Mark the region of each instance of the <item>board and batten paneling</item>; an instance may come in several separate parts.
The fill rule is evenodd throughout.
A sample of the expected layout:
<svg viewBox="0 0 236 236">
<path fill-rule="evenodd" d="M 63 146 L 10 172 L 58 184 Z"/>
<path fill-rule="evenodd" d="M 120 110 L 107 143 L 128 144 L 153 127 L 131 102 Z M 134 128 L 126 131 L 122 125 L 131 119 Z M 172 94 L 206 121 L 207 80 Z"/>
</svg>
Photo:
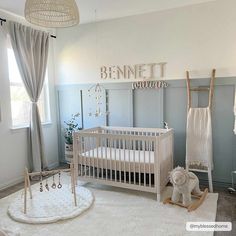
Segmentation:
<svg viewBox="0 0 236 236">
<path fill-rule="evenodd" d="M 101 93 L 95 93 L 94 88 L 89 91 L 89 89 L 83 89 L 82 92 L 83 115 L 83 128 L 90 128 L 100 126 L 105 126 L 106 124 L 106 93 L 105 89 L 102 89 Z M 96 116 L 96 110 L 100 108 L 102 115 Z M 100 99 L 96 97 L 101 96 Z"/>
<path fill-rule="evenodd" d="M 64 145 L 65 147 L 64 131 L 65 127 L 66 127 L 64 122 L 65 122 L 69 121 L 72 117 L 72 115 L 74 115 L 78 113 L 81 114 L 76 119 L 77 122 L 80 128 L 83 124 L 82 121 L 82 117 L 81 96 L 81 90 L 78 88 L 71 88 L 69 89 L 64 89 L 58 90 L 58 97 L 59 117 L 59 146 L 60 161 L 64 161 L 65 159 L 65 152 Z"/>
<path fill-rule="evenodd" d="M 236 138 L 233 133 L 234 121 L 233 107 L 234 103 L 235 83 L 232 79 L 228 80 L 220 79 L 216 79 L 216 84 L 214 88 L 214 92 L 212 112 L 213 147 L 213 159 L 214 163 L 213 180 L 218 184 L 231 183 L 231 171 L 236 169 L 236 148 L 235 150 L 236 142 Z M 187 98 L 186 89 L 184 81 L 170 82 L 170 87 L 164 91 L 164 120 L 168 122 L 170 127 L 174 128 L 174 135 L 175 139 L 174 146 L 174 157 L 175 165 L 185 166 L 186 141 L 187 103 Z M 208 93 L 204 92 L 197 93 L 192 91 L 192 107 L 204 107 L 208 106 Z M 209 86 L 209 79 L 205 79 L 203 80 L 196 80 L 190 82 L 193 87 Z M 201 180 L 207 180 L 207 174 L 197 174 Z"/>
<path fill-rule="evenodd" d="M 105 88 L 102 103 L 102 111 L 108 111 L 111 113 L 107 116 L 95 117 L 87 117 L 91 109 L 95 112 L 96 106 L 96 99 L 90 101 L 88 93 L 85 85 L 80 85 L 70 86 L 67 92 L 60 92 L 59 100 L 60 114 L 72 113 L 67 106 L 69 102 L 74 105 L 78 104 L 78 95 L 77 91 L 83 90 L 82 96 L 83 104 L 82 108 L 84 129 L 85 128 L 107 124 L 111 126 L 127 126 L 150 127 L 163 127 L 163 121 L 168 122 L 169 126 L 174 129 L 174 165 L 185 166 L 186 136 L 187 106 L 186 80 L 179 80 L 177 81 L 168 81 L 169 87 L 163 90 L 149 89 L 131 90 L 131 83 L 122 83 L 102 84 Z M 217 78 L 215 82 L 215 87 L 212 116 L 213 134 L 213 148 L 214 162 L 213 181 L 218 184 L 228 185 L 231 181 L 231 171 L 236 169 L 236 136 L 233 132 L 234 122 L 233 106 L 236 80 L 235 78 Z M 207 106 L 208 98 L 208 93 L 200 93 L 192 92 L 192 107 L 202 107 Z M 204 86 L 209 86 L 210 79 L 195 79 L 190 81 L 193 87 Z M 207 176 L 204 174 L 198 176 L 203 180 L 207 180 Z M 61 91 L 64 86 L 60 86 Z M 68 98 L 67 93 L 70 94 Z"/>
<path fill-rule="evenodd" d="M 136 89 L 138 90 L 134 90 L 133 102 L 134 110 L 134 126 L 137 127 L 146 127 L 148 128 L 163 127 L 163 103 L 162 105 L 163 100 L 162 96 L 163 94 L 163 90 L 161 89 Z"/>
<path fill-rule="evenodd" d="M 133 97 L 132 90 L 128 89 L 108 89 L 107 92 L 108 99 L 107 102 L 108 112 L 109 112 L 107 124 L 110 126 L 131 127 L 133 126 L 133 100 L 132 102 Z"/>
<path fill-rule="evenodd" d="M 233 153 L 234 144 L 234 140 L 235 140 L 233 131 L 234 119 L 233 108 L 234 104 L 234 85 L 226 85 L 222 86 L 215 86 L 214 90 L 214 94 L 212 112 L 212 120 L 213 142 L 213 149 L 214 163 L 213 180 L 221 182 L 228 182 L 230 179 L 230 173 L 234 164 L 234 159 L 235 157 Z M 208 95 L 206 93 L 199 97 L 199 107 L 206 107 L 208 104 Z"/>
<path fill-rule="evenodd" d="M 185 165 L 185 155 L 186 149 L 185 151 L 186 139 L 186 115 L 187 113 L 186 88 L 182 87 L 171 87 L 171 86 L 167 89 L 165 89 L 164 94 L 164 120 L 168 123 L 169 127 L 173 128 L 174 130 L 174 166 L 178 165 L 183 166 Z"/>
</svg>

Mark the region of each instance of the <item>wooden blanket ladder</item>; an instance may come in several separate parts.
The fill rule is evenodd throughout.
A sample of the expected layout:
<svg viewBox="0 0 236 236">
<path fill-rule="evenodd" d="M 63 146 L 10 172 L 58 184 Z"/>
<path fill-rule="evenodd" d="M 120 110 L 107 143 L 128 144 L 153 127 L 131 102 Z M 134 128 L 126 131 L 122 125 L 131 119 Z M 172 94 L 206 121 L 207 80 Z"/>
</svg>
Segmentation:
<svg viewBox="0 0 236 236">
<path fill-rule="evenodd" d="M 212 71 L 210 85 L 209 87 L 203 87 L 191 88 L 190 83 L 190 75 L 189 71 L 186 72 L 187 86 L 187 95 L 188 99 L 187 102 L 187 106 L 188 112 L 191 107 L 192 100 L 191 96 L 191 92 L 209 92 L 208 108 L 209 107 L 211 111 L 212 109 L 212 103 L 214 91 L 214 87 L 215 75 L 216 71 L 214 68 Z M 206 169 L 191 168 L 191 166 L 186 163 L 186 170 L 189 171 L 199 172 L 208 173 L 209 191 L 212 192 L 213 192 L 212 176 L 212 172 L 211 165 L 208 165 L 208 168 Z"/>
</svg>

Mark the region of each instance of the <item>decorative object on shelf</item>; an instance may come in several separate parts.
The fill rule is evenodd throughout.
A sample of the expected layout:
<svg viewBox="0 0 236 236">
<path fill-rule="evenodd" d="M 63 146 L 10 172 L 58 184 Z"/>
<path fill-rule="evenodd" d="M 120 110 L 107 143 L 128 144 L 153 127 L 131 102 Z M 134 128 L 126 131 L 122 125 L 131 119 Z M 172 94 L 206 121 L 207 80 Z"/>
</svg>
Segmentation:
<svg viewBox="0 0 236 236">
<path fill-rule="evenodd" d="M 178 166 L 173 170 L 171 171 L 170 176 L 170 181 L 173 185 L 173 190 L 172 197 L 165 200 L 164 203 L 165 204 L 167 203 L 180 206 L 188 209 L 189 212 L 194 210 L 198 208 L 201 205 L 205 198 L 208 192 L 207 188 L 202 192 L 199 187 L 199 180 L 197 176 L 194 173 L 186 171 L 184 168 Z M 196 201 L 192 201 L 191 195 L 199 200 Z M 180 201 L 182 195 L 182 204 Z"/>
<path fill-rule="evenodd" d="M 101 102 L 102 98 L 102 90 L 105 90 L 105 88 L 101 85 L 98 83 L 97 84 L 92 86 L 88 89 L 89 95 L 90 98 L 95 97 L 96 103 L 96 109 L 94 113 L 91 110 L 92 110 L 91 107 L 89 113 L 88 114 L 89 116 L 93 116 L 98 117 L 104 115 L 108 115 L 109 113 L 108 111 L 104 113 L 103 113 L 101 109 L 102 101 Z"/>
<path fill-rule="evenodd" d="M 136 82 L 133 82 L 132 85 L 132 89 L 139 89 L 156 88 L 154 89 L 164 88 L 168 87 L 168 86 L 167 82 L 163 81 L 140 81 Z"/>
<path fill-rule="evenodd" d="M 44 27 L 55 28 L 64 27 L 68 27 L 73 26 L 79 23 L 79 13 L 77 5 L 75 1 L 76 0 L 26 0 L 25 6 L 25 10 L 24 11 L 26 20 L 33 24 L 38 25 Z"/>
</svg>

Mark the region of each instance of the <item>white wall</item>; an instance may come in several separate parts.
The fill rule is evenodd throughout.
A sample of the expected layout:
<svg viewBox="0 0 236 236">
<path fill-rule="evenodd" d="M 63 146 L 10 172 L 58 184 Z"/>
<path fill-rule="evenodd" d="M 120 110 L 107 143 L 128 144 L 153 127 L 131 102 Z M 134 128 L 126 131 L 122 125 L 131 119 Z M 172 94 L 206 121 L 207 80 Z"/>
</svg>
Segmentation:
<svg viewBox="0 0 236 236">
<path fill-rule="evenodd" d="M 99 70 L 100 66 L 105 65 L 115 65 L 134 64 L 167 61 L 167 70 L 166 79 L 181 79 L 185 78 L 185 71 L 190 70 L 193 77 L 199 78 L 209 76 L 211 68 L 217 68 L 217 77 L 236 76 L 236 0 L 217 0 L 217 1 L 159 12 L 123 18 L 97 23 L 81 25 L 76 27 L 58 30 L 57 35 L 57 56 L 58 60 L 57 65 L 57 84 L 72 84 L 79 83 L 98 82 L 100 77 Z"/>
<path fill-rule="evenodd" d="M 6 42 L 5 38 L 6 36 L 2 28 L 0 28 L 0 99 L 1 118 L 0 125 L 0 189 L 4 188 L 18 182 L 23 180 L 24 167 L 28 165 L 28 152 L 29 148 L 28 141 L 28 129 L 11 130 L 11 116 L 10 93 L 8 73 L 7 52 Z M 52 124 L 49 124 L 43 127 L 43 131 L 45 144 L 45 154 L 50 168 L 51 167 L 58 165 L 58 151 L 56 113 L 56 101 L 54 81 L 53 52 L 53 45 L 50 49 L 49 69 L 49 90 L 51 114 Z M 24 21 L 6 14 L 4 12 L 0 12 L 2 17 L 25 23 Z M 53 43 L 52 38 L 51 43 Z"/>
</svg>

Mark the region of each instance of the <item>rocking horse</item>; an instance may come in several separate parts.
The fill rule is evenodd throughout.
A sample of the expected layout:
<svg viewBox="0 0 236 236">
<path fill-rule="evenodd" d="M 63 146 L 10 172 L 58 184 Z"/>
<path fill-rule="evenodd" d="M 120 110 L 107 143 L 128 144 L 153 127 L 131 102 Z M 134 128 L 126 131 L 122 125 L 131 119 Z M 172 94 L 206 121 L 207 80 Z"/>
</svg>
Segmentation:
<svg viewBox="0 0 236 236">
<path fill-rule="evenodd" d="M 198 208 L 203 202 L 208 192 L 207 188 L 202 192 L 199 187 L 199 180 L 197 176 L 193 173 L 191 172 L 187 172 L 184 168 L 180 167 L 176 167 L 170 174 L 170 181 L 173 185 L 173 190 L 172 197 L 170 198 L 165 199 L 164 204 L 168 203 L 174 205 L 180 206 L 188 209 L 188 212 L 192 211 Z M 197 199 L 196 201 L 192 201 L 192 197 Z M 181 196 L 182 198 L 182 202 L 180 202 Z"/>
</svg>

